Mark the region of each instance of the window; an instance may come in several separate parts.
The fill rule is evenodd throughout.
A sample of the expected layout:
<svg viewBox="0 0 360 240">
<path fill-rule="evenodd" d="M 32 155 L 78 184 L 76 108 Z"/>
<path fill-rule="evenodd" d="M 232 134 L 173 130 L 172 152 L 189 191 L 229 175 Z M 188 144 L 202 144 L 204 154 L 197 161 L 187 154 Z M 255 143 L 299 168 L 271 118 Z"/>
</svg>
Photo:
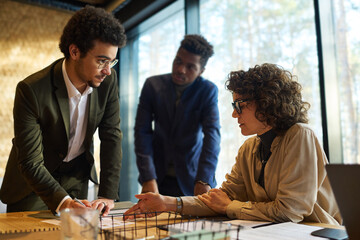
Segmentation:
<svg viewBox="0 0 360 240">
<path fill-rule="evenodd" d="M 170 73 L 172 69 L 172 62 L 181 41 L 185 33 L 184 6 L 183 1 L 178 1 L 139 25 L 134 29 L 127 33 L 128 39 L 126 46 L 121 49 L 120 56 L 120 94 L 121 128 L 123 132 L 123 161 L 121 173 L 120 188 L 120 200 L 131 200 L 136 202 L 134 195 L 139 193 L 138 173 L 134 151 L 134 129 L 137 106 L 140 93 L 146 78 L 159 74 Z"/>
<path fill-rule="evenodd" d="M 216 177 L 219 185 L 224 180 L 225 174 L 229 172 L 234 163 L 237 151 L 245 139 L 241 134 L 236 120 L 231 117 L 232 109 L 231 104 L 232 96 L 225 88 L 225 83 L 227 76 L 230 71 L 242 69 L 246 70 L 256 64 L 261 64 L 266 62 L 278 64 L 295 74 L 303 87 L 303 99 L 311 104 L 309 114 L 310 124 L 320 141 L 322 143 L 322 131 L 317 50 L 316 45 L 316 38 L 313 1 L 281 1 L 265 0 L 261 1 L 253 0 L 246 1 L 238 0 L 225 1 L 217 0 L 200 0 L 200 32 L 214 45 L 215 55 L 210 59 L 203 76 L 216 83 L 219 89 L 219 99 L 221 126 L 221 149 Z"/>
<path fill-rule="evenodd" d="M 185 32 L 184 27 L 184 11 L 178 11 L 171 16 L 165 21 L 160 23 L 144 32 L 139 35 L 138 68 L 138 88 L 142 89 L 143 84 L 148 77 L 159 74 L 170 73 L 172 69 L 172 62 Z"/>
<path fill-rule="evenodd" d="M 129 148 L 133 148 L 133 128 L 138 96 L 146 77 L 171 71 L 171 63 L 178 45 L 184 34 L 186 21 L 191 33 L 197 32 L 197 7 L 199 2 L 200 31 L 214 46 L 215 54 L 209 61 L 203 76 L 216 84 L 219 89 L 219 105 L 221 125 L 221 149 L 216 177 L 219 185 L 234 164 L 237 151 L 245 139 L 238 128 L 236 120 L 231 117 L 232 108 L 231 106 L 232 96 L 225 88 L 225 82 L 230 71 L 244 69 L 267 62 L 279 64 L 296 75 L 303 88 L 303 99 L 311 104 L 309 112 L 310 125 L 315 132 L 320 142 L 325 142 L 324 147 L 328 152 L 331 162 L 360 163 L 360 100 L 359 96 L 360 88 L 360 33 L 357 29 L 357 23 L 360 18 L 360 2 L 353 0 L 317 0 L 313 1 L 303 0 L 260 0 L 230 0 L 226 1 L 216 0 L 186 0 L 187 22 L 184 18 L 184 1 L 177 1 L 158 15 L 139 25 L 137 29 L 128 34 L 129 41 L 125 49 L 120 52 L 123 59 L 131 59 L 130 63 L 124 60 L 121 69 L 121 97 L 128 107 L 122 115 L 126 117 L 122 130 L 128 134 Z M 134 156 L 130 156 L 129 162 L 135 163 Z M 137 168 L 133 173 L 137 176 Z M 127 151 L 133 154 L 133 149 Z"/>
<path fill-rule="evenodd" d="M 358 28 L 358 24 L 360 17 L 360 4 L 358 1 L 350 0 L 332 0 L 334 31 L 335 35 L 337 76 L 340 105 L 340 120 L 341 124 L 343 159 L 344 163 L 360 163 L 360 99 L 359 95 L 360 91 L 360 33 Z"/>
</svg>

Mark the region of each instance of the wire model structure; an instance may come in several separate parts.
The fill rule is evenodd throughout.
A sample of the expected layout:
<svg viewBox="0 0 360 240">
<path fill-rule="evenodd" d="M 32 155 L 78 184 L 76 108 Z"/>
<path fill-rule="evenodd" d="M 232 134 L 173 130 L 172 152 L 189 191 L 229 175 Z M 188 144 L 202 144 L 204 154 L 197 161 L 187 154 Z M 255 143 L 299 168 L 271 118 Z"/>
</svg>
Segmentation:
<svg viewBox="0 0 360 240">
<path fill-rule="evenodd" d="M 169 239 L 192 240 L 203 240 L 207 239 L 211 240 L 224 239 L 238 239 L 240 231 L 243 227 L 241 226 L 228 224 L 218 220 L 212 219 L 181 215 L 173 212 L 151 212 L 147 213 L 126 215 L 122 213 L 114 214 L 104 217 L 100 217 L 100 230 L 99 234 L 100 240 L 115 240 L 138 239 Z M 127 216 L 131 216 L 132 220 L 122 220 Z"/>
</svg>

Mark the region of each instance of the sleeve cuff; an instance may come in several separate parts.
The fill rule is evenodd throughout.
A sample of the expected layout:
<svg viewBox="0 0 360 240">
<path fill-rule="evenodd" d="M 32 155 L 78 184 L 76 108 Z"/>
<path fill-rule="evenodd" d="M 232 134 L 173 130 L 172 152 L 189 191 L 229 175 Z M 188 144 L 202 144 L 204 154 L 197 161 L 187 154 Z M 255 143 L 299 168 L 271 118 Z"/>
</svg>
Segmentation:
<svg viewBox="0 0 360 240">
<path fill-rule="evenodd" d="M 252 203 L 247 202 L 243 202 L 235 200 L 233 200 L 228 206 L 226 210 L 226 213 L 229 218 L 233 219 L 237 218 L 238 219 L 242 219 L 242 216 L 243 208 L 247 208 L 251 206 L 248 205 Z"/>
<path fill-rule="evenodd" d="M 72 198 L 68 195 L 66 196 L 65 196 L 59 204 L 55 211 L 56 214 L 59 215 L 60 215 L 60 211 L 59 210 L 62 205 L 63 204 L 65 200 L 70 199 Z"/>
<path fill-rule="evenodd" d="M 210 187 L 210 184 L 201 180 L 197 180 L 199 181 L 196 181 L 196 183 L 199 183 L 203 185 L 209 185 Z"/>
</svg>

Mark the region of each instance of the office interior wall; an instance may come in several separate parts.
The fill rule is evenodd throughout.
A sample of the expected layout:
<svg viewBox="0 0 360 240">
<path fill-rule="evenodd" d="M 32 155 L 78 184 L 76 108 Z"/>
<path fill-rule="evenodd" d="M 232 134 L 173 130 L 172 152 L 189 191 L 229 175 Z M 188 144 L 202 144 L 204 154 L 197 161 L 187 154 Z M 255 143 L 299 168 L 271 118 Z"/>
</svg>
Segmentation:
<svg viewBox="0 0 360 240">
<path fill-rule="evenodd" d="M 1 0 L 0 6 L 0 78 L 2 102 L 0 110 L 0 178 L 3 177 L 7 160 L 12 146 L 11 140 L 13 137 L 13 117 L 12 113 L 15 90 L 17 83 L 29 75 L 47 66 L 57 59 L 63 56 L 59 49 L 58 45 L 62 30 L 72 13 L 64 11 L 54 10 L 27 4 L 5 0 Z"/>
<path fill-rule="evenodd" d="M 47 66 L 57 59 L 63 56 L 59 49 L 58 44 L 62 30 L 72 13 L 64 11 L 54 10 L 13 1 L 1 0 L 0 5 L 0 91 L 1 98 L 0 119 L 0 182 L 4 175 L 5 168 L 12 145 L 13 131 L 13 117 L 12 113 L 15 90 L 17 83 L 29 75 Z M 4 212 L 4 208 L 2 205 L 0 212 Z"/>
</svg>

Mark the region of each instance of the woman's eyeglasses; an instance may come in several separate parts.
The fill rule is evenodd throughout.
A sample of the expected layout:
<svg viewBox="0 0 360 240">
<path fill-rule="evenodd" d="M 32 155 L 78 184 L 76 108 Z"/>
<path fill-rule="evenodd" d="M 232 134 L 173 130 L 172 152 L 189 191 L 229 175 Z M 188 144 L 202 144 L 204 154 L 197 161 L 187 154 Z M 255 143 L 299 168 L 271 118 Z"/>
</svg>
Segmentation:
<svg viewBox="0 0 360 240">
<path fill-rule="evenodd" d="M 251 100 L 249 99 L 240 99 L 238 100 L 234 100 L 236 101 L 232 102 L 232 106 L 234 110 L 236 110 L 237 113 L 240 114 L 242 113 L 242 108 L 245 107 L 240 105 L 240 104 Z"/>
</svg>

